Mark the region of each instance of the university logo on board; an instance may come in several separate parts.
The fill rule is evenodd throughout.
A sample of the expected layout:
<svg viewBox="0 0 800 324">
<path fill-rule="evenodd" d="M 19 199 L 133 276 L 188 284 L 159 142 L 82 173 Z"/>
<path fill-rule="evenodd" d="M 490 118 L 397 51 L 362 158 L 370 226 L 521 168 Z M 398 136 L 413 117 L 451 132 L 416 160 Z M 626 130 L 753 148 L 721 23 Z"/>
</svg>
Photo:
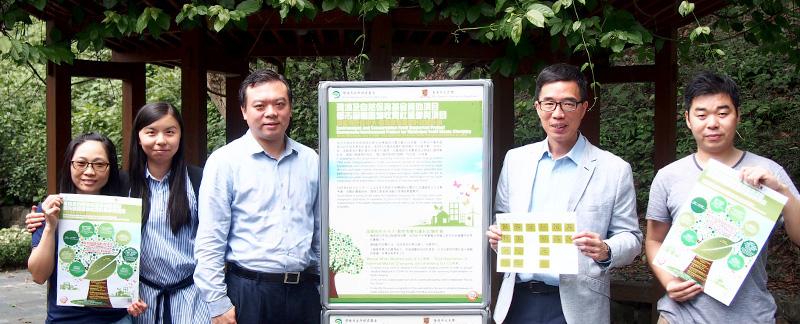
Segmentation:
<svg viewBox="0 0 800 324">
<path fill-rule="evenodd" d="M 341 93 L 338 91 L 333 91 L 333 97 L 337 99 L 340 97 Z"/>
</svg>

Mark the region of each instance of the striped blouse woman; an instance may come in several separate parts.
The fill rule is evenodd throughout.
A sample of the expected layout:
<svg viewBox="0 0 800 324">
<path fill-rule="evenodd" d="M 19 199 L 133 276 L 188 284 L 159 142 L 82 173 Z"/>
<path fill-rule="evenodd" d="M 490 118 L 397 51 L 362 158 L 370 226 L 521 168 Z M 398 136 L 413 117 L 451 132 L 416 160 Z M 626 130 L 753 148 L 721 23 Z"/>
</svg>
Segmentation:
<svg viewBox="0 0 800 324">
<path fill-rule="evenodd" d="M 134 323 L 171 323 L 178 324 L 211 323 L 210 316 L 206 304 L 201 299 L 192 278 L 196 264 L 194 258 L 194 244 L 197 228 L 197 198 L 196 191 L 199 187 L 202 170 L 185 164 L 182 118 L 176 108 L 168 103 L 158 102 L 144 105 L 134 118 L 129 157 L 130 167 L 128 178 L 130 189 L 130 196 L 142 198 L 143 204 L 140 281 L 140 301 L 133 304 L 127 311 L 135 316 Z"/>
</svg>

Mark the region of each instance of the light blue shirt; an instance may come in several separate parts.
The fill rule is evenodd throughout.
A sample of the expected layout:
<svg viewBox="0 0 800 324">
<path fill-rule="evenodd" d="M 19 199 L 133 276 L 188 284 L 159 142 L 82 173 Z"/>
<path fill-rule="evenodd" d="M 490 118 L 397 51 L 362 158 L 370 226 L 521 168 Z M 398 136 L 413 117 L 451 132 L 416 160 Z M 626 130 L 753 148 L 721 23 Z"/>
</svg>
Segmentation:
<svg viewBox="0 0 800 324">
<path fill-rule="evenodd" d="M 195 253 L 198 263 L 194 278 L 204 301 L 208 303 L 211 316 L 216 317 L 232 307 L 227 291 L 223 270 L 226 261 L 234 263 L 247 270 L 270 273 L 281 273 L 307 270 L 319 274 L 320 268 L 320 221 L 318 195 L 319 189 L 319 158 L 315 151 L 285 136 L 286 148 L 278 159 L 268 156 L 249 131 L 245 135 L 214 152 L 208 159 L 204 168 L 199 200 L 199 225 L 196 242 Z"/>
<path fill-rule="evenodd" d="M 567 212 L 569 196 L 575 179 L 577 167 L 586 144 L 586 139 L 579 133 L 577 142 L 567 154 L 557 160 L 553 160 L 553 155 L 549 149 L 549 145 L 544 145 L 541 154 L 535 155 L 540 157 L 536 171 L 531 197 L 530 212 Z M 559 286 L 559 274 L 517 273 L 517 282 L 524 282 L 534 280 L 542 281 L 549 285 Z"/>
<path fill-rule="evenodd" d="M 175 284 L 194 274 L 196 262 L 194 256 L 195 237 L 198 223 L 197 212 L 197 200 L 188 173 L 184 175 L 186 179 L 186 191 L 189 202 L 191 219 L 189 224 L 181 228 L 175 236 L 167 218 L 170 190 L 169 185 L 171 174 L 167 173 L 161 181 L 154 178 L 146 168 L 146 178 L 150 191 L 150 208 L 147 224 L 142 228 L 140 275 L 145 278 L 163 287 Z M 207 305 L 199 300 L 199 292 L 195 284 L 170 294 L 170 303 L 173 324 L 211 323 Z M 158 290 L 141 283 L 140 288 L 140 297 L 148 306 L 145 312 L 133 319 L 134 323 L 156 323 L 162 314 L 156 314 Z"/>
</svg>

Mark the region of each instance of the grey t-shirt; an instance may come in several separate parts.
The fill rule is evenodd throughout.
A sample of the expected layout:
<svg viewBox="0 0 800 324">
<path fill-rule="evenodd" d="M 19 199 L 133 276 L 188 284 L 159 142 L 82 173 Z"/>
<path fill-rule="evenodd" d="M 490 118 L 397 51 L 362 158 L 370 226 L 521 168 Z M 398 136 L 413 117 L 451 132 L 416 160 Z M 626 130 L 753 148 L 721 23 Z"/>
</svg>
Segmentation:
<svg viewBox="0 0 800 324">
<path fill-rule="evenodd" d="M 700 293 L 690 300 L 680 303 L 672 300 L 667 294 L 659 300 L 657 307 L 663 317 L 670 323 L 774 323 L 776 306 L 773 298 L 766 288 L 767 279 L 766 266 L 766 251 L 768 247 L 764 247 L 729 307 L 704 293 Z M 672 223 L 702 171 L 694 158 L 693 154 L 672 163 L 658 171 L 651 186 L 646 219 L 668 223 Z M 768 170 L 781 182 L 787 185 L 795 197 L 800 198 L 798 191 L 791 179 L 782 167 L 773 161 L 746 151 L 742 158 L 734 167 L 737 171 L 743 167 L 760 166 Z M 781 226 L 784 220 L 781 216 L 776 226 Z"/>
</svg>

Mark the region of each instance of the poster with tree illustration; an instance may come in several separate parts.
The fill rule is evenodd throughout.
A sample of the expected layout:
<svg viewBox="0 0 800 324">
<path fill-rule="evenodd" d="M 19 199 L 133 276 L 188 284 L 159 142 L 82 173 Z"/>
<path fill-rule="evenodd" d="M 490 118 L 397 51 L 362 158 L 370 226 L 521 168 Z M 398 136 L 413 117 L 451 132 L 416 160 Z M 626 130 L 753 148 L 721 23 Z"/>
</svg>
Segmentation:
<svg viewBox="0 0 800 324">
<path fill-rule="evenodd" d="M 738 180 L 738 172 L 714 160 L 709 160 L 705 168 L 673 223 L 661 247 L 652 261 L 655 265 L 672 273 L 686 280 L 693 280 L 704 287 L 704 292 L 726 305 L 730 304 L 766 242 L 787 200 L 786 197 L 766 187 L 759 189 Z"/>
<path fill-rule="evenodd" d="M 134 300 L 138 300 L 139 256 L 141 237 L 141 199 L 95 195 L 62 194 L 63 198 L 62 210 L 59 216 L 57 258 L 57 306 L 120 308 L 127 308 Z"/>
</svg>

